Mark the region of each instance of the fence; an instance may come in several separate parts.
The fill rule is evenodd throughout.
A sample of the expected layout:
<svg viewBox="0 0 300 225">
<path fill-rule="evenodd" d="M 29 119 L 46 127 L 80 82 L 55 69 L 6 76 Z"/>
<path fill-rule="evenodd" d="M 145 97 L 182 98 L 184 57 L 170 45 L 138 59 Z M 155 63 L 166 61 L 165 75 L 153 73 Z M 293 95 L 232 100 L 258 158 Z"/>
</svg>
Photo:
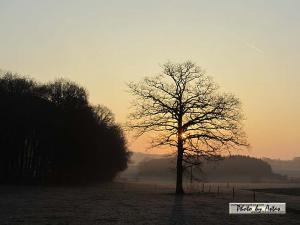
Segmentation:
<svg viewBox="0 0 300 225">
<path fill-rule="evenodd" d="M 261 195 L 261 193 L 257 193 L 251 184 L 233 183 L 205 183 L 195 182 L 191 184 L 184 184 L 184 189 L 187 193 L 191 194 L 193 193 L 204 194 L 222 198 L 230 199 L 235 200 L 253 201 L 257 201 L 257 195 Z"/>
</svg>

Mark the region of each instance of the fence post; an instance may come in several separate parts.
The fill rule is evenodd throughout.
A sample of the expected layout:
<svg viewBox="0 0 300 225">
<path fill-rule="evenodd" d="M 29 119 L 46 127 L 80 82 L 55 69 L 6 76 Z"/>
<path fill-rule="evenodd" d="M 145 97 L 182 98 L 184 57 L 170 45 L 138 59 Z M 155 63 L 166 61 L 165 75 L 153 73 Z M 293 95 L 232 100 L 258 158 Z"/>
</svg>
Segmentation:
<svg viewBox="0 0 300 225">
<path fill-rule="evenodd" d="M 253 201 L 256 201 L 256 196 L 254 188 L 253 191 Z"/>
<path fill-rule="evenodd" d="M 232 192 L 233 200 L 235 196 L 235 191 L 233 186 Z"/>
<path fill-rule="evenodd" d="M 204 192 L 204 183 L 202 183 L 202 192 Z"/>
<path fill-rule="evenodd" d="M 191 165 L 190 178 L 190 182 L 192 185 L 193 181 L 193 167 Z"/>
</svg>

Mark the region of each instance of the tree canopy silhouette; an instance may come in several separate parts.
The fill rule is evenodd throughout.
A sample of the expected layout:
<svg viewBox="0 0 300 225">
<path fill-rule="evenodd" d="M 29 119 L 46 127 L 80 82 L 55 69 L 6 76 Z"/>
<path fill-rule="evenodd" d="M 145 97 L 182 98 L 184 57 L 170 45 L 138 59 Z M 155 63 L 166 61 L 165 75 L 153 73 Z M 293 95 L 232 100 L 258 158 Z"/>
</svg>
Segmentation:
<svg viewBox="0 0 300 225">
<path fill-rule="evenodd" d="M 238 146 L 247 146 L 246 138 L 242 128 L 242 121 L 243 119 L 240 108 L 240 100 L 231 94 L 222 94 L 218 92 L 218 87 L 198 66 L 188 61 L 180 64 L 168 63 L 164 64 L 162 74 L 154 77 L 147 77 L 142 81 L 138 83 L 129 83 L 129 90 L 136 99 L 133 104 L 134 111 L 129 115 L 128 127 L 136 131 L 137 137 L 146 133 L 153 133 L 154 135 L 151 147 L 168 146 L 176 147 L 177 153 L 177 169 L 176 194 L 183 194 L 182 181 L 182 177 L 184 169 L 192 165 L 197 165 L 201 163 L 201 159 L 217 159 L 224 151 L 228 151 Z"/>
<path fill-rule="evenodd" d="M 70 81 L 60 79 L 48 84 L 39 84 L 30 79 L 9 73 L 6 73 L 0 77 L 0 118 L 1 122 L 0 133 L 0 183 L 52 183 L 57 184 L 86 183 L 113 179 L 119 171 L 126 169 L 130 153 L 127 148 L 125 138 L 121 127 L 115 123 L 113 115 L 110 110 L 103 106 L 92 106 L 88 101 L 88 97 L 85 89 Z"/>
</svg>

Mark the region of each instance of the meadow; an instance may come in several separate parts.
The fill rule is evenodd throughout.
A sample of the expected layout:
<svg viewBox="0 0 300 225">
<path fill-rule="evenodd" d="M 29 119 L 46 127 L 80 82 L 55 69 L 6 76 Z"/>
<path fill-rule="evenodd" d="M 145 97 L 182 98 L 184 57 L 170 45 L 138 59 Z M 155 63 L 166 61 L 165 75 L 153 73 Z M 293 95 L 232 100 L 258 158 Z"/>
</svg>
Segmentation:
<svg viewBox="0 0 300 225">
<path fill-rule="evenodd" d="M 204 185 L 200 183 L 187 184 L 185 188 L 187 193 L 183 196 L 174 196 L 174 185 L 151 184 L 128 182 L 115 182 L 89 186 L 62 186 L 58 187 L 28 186 L 19 187 L 15 186 L 0 186 L 0 225 L 69 225 L 122 224 L 215 224 L 295 224 L 299 224 L 300 218 L 300 195 L 287 195 L 271 193 L 270 188 L 299 188 L 300 184 L 230 184 L 226 183 L 220 184 L 213 183 Z M 260 189 L 255 192 L 256 202 L 287 202 L 287 214 L 283 215 L 228 215 L 228 202 L 253 202 L 253 189 Z M 233 199 L 232 191 L 235 187 L 235 194 Z M 263 193 L 263 188 L 269 188 Z M 217 190 L 219 185 L 219 193 Z"/>
</svg>

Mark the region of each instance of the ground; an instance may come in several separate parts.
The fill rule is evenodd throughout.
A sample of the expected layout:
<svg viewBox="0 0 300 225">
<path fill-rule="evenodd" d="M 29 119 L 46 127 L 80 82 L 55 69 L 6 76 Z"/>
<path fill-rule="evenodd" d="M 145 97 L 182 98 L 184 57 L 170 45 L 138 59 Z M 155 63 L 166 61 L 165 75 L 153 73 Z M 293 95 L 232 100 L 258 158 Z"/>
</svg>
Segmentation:
<svg viewBox="0 0 300 225">
<path fill-rule="evenodd" d="M 270 193 L 265 193 L 258 190 L 255 195 L 256 200 L 260 202 L 287 202 L 287 214 L 283 215 L 228 215 L 228 202 L 253 202 L 253 191 L 243 189 L 260 188 L 267 188 L 274 187 L 274 184 L 268 185 L 249 185 L 245 184 L 241 185 L 233 184 L 205 184 L 203 193 L 203 188 L 202 184 L 196 184 L 184 187 L 189 193 L 183 196 L 175 196 L 173 186 L 135 183 L 124 183 L 116 182 L 85 187 L 35 187 L 27 186 L 23 187 L 9 186 L 0 186 L 0 225 L 64 225 L 129 224 L 127 225 L 142 224 L 218 224 L 222 225 L 229 224 L 300 224 L 300 195 L 286 195 Z M 235 195 L 233 200 L 232 189 L 235 188 Z M 216 187 L 219 186 L 219 195 Z"/>
</svg>

